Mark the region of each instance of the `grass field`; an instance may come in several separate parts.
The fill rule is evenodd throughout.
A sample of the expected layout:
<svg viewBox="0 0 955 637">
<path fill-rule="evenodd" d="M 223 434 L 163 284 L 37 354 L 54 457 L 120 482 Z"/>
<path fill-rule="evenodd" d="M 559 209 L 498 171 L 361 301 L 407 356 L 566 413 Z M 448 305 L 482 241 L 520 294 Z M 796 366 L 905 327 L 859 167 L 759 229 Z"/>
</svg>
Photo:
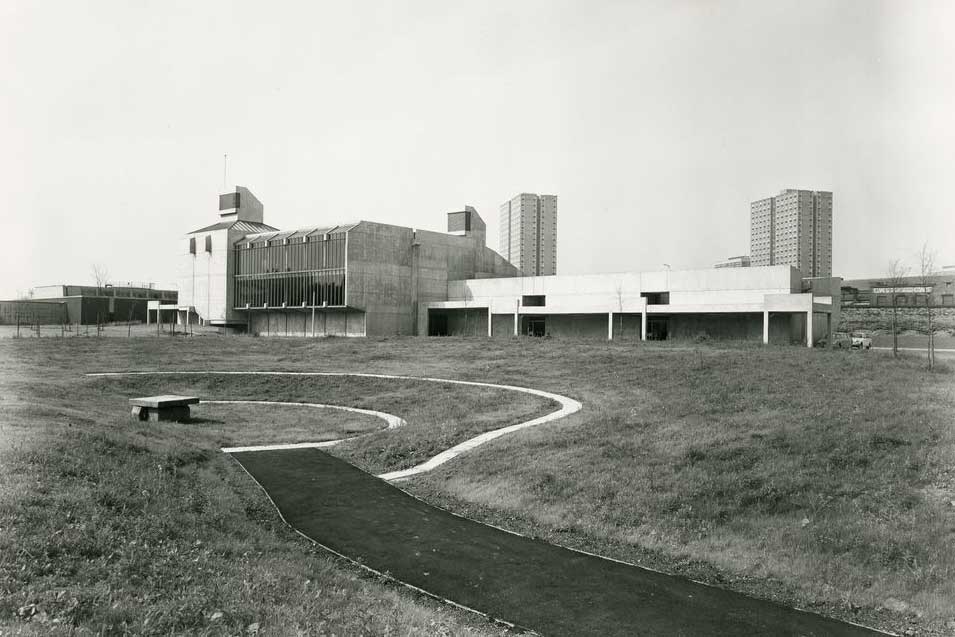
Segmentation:
<svg viewBox="0 0 955 637">
<path fill-rule="evenodd" d="M 395 413 L 409 422 L 408 430 L 375 433 L 336 448 L 337 453 L 371 471 L 405 467 L 473 433 L 520 420 L 554 408 L 529 396 L 418 386 L 412 381 L 288 380 L 265 377 L 151 377 L 90 380 L 78 376 L 85 371 L 128 369 L 196 369 L 353 371 L 441 377 L 530 386 L 581 399 L 584 410 L 558 423 L 504 437 L 403 486 L 430 501 L 518 531 L 871 625 L 944 634 L 955 609 L 955 375 L 945 363 L 931 373 L 920 360 L 795 348 L 579 343 L 555 340 L 494 341 L 459 339 L 321 340 L 185 338 L 181 339 L 38 339 L 0 342 L 2 381 L 0 448 L 0 626 L 74 625 L 90 631 L 126 625 L 140 631 L 200 630 L 230 634 L 254 624 L 277 633 L 312 630 L 385 634 L 495 632 L 501 629 L 361 577 L 313 550 L 286 530 L 243 472 L 215 449 L 224 441 L 247 442 L 262 434 L 262 413 L 212 412 L 194 429 L 131 427 L 124 400 L 135 394 L 186 390 L 206 398 L 260 398 L 345 404 Z M 268 419 L 291 438 L 335 435 L 351 427 L 378 428 L 379 423 L 357 419 L 343 425 L 309 413 L 308 422 L 285 410 Z"/>
</svg>

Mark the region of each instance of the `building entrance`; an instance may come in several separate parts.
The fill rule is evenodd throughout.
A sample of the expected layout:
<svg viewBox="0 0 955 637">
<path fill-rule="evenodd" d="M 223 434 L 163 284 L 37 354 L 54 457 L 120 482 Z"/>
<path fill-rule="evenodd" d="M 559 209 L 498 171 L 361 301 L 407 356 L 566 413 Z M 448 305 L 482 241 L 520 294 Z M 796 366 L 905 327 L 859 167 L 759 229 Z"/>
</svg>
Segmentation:
<svg viewBox="0 0 955 637">
<path fill-rule="evenodd" d="M 527 328 L 526 333 L 528 336 L 539 337 L 544 337 L 546 334 L 546 317 L 528 317 L 526 324 Z"/>
<path fill-rule="evenodd" d="M 667 340 L 668 336 L 668 317 L 648 317 L 647 322 L 647 340 Z"/>
<path fill-rule="evenodd" d="M 448 336 L 448 315 L 442 312 L 429 311 L 428 322 L 428 336 Z"/>
</svg>

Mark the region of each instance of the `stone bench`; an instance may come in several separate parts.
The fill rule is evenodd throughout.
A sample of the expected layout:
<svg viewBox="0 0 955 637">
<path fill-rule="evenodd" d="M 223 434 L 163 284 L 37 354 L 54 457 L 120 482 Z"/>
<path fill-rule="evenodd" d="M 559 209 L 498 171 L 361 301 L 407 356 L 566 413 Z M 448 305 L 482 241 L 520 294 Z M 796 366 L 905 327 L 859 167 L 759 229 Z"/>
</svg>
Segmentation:
<svg viewBox="0 0 955 637">
<path fill-rule="evenodd" d="M 189 396 L 167 395 L 128 399 L 132 407 L 131 414 L 140 421 L 171 421 L 180 422 L 187 421 L 190 416 L 190 405 L 199 403 L 199 398 Z"/>
</svg>

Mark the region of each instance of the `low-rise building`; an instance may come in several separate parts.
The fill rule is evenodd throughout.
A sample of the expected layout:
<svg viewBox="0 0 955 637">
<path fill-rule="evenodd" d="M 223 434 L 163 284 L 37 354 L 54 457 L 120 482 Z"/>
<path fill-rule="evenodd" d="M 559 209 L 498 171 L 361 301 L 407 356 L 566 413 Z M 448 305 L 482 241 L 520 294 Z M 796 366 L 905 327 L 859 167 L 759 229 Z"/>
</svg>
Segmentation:
<svg viewBox="0 0 955 637">
<path fill-rule="evenodd" d="M 3 301 L 0 310 L 0 323 L 9 323 L 19 319 L 23 322 L 36 321 L 46 324 L 94 324 L 131 321 L 146 322 L 149 316 L 147 308 L 150 301 L 159 301 L 172 304 L 176 303 L 178 292 L 174 290 L 153 288 L 147 285 L 119 285 L 107 284 L 100 286 L 62 284 L 35 287 L 30 301 Z"/>
<path fill-rule="evenodd" d="M 428 334 L 485 334 L 489 336 L 532 335 L 662 340 L 700 337 L 761 340 L 765 343 L 813 343 L 830 335 L 839 318 L 840 278 L 802 278 L 800 272 L 791 266 L 771 266 L 760 268 L 743 268 L 506 278 L 451 281 L 447 301 L 428 303 Z"/>
<path fill-rule="evenodd" d="M 955 271 L 946 273 L 944 269 L 938 273 L 926 276 L 907 276 L 894 280 L 888 277 L 881 277 L 861 279 L 848 279 L 844 281 L 842 289 L 842 303 L 844 307 L 923 307 L 929 304 L 936 307 L 955 307 Z"/>
</svg>

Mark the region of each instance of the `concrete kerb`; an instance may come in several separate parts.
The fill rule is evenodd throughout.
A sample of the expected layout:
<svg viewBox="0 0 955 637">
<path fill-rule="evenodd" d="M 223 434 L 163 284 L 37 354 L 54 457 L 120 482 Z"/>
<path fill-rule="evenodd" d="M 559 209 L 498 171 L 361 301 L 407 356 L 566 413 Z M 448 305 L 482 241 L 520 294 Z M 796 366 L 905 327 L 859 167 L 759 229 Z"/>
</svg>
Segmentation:
<svg viewBox="0 0 955 637">
<path fill-rule="evenodd" d="M 339 372 L 206 371 L 135 371 L 131 372 L 101 372 L 84 374 L 90 377 L 101 377 L 135 375 L 183 375 L 187 374 L 329 376 L 347 376 L 439 382 L 511 390 L 552 399 L 561 404 L 561 409 L 536 419 L 485 433 L 457 445 L 412 468 L 378 475 L 382 480 L 399 481 L 417 474 L 430 471 L 459 455 L 484 443 L 513 431 L 546 423 L 580 411 L 582 404 L 574 399 L 544 391 L 521 387 L 469 381 L 395 375 Z M 483 617 L 493 622 L 534 635 L 539 634 L 525 627 L 498 618 L 440 596 L 372 568 L 313 539 L 289 524 L 268 492 L 241 463 L 233 459 L 261 490 L 275 509 L 283 523 L 307 541 L 371 574 L 447 604 Z M 385 419 L 389 430 L 407 423 L 401 419 L 388 413 L 340 406 L 311 403 L 283 403 L 268 401 L 210 401 L 200 402 L 230 404 L 282 404 L 337 409 L 374 415 Z M 356 437 L 320 443 L 300 443 L 287 445 L 223 448 L 223 453 L 329 446 L 360 437 Z M 669 575 L 664 571 L 556 543 L 548 542 L 563 549 L 639 569 Z M 398 487 L 401 491 L 415 499 L 445 511 L 456 517 L 478 523 L 520 537 L 530 536 L 489 523 L 475 520 L 423 500 L 416 495 Z M 845 623 L 894 637 L 898 637 L 897 633 L 882 630 L 847 620 L 839 620 Z M 718 589 L 722 587 L 702 581 L 686 578 L 694 583 Z M 818 611 L 792 607 L 796 610 L 822 616 Z"/>
<path fill-rule="evenodd" d="M 260 401 L 250 400 L 202 400 L 199 404 L 244 404 L 267 405 L 297 406 L 313 408 L 339 410 L 373 416 L 385 421 L 387 431 L 405 425 L 406 421 L 394 415 L 384 412 L 337 405 L 297 402 Z M 240 447 L 225 447 L 220 450 L 227 453 L 276 450 L 306 448 L 325 448 L 337 445 L 343 442 L 356 439 L 362 436 L 354 436 L 346 438 L 319 442 L 293 443 L 270 445 L 260 445 Z"/>
<path fill-rule="evenodd" d="M 560 409 L 532 420 L 483 433 L 441 452 L 423 463 L 407 469 L 381 474 L 377 476 L 387 481 L 397 481 L 430 471 L 462 454 L 499 437 L 518 430 L 551 422 L 580 411 L 582 404 L 578 401 L 568 397 L 546 391 L 523 387 L 482 382 L 424 377 L 364 373 L 334 372 L 247 371 L 178 371 L 165 371 L 94 372 L 85 374 L 89 377 L 108 377 L 144 375 L 256 375 L 295 376 L 339 376 L 420 381 L 481 387 L 520 392 L 553 400 L 560 405 Z M 390 414 L 330 405 L 322 405 L 314 403 L 279 403 L 267 401 L 202 401 L 209 402 L 260 404 L 280 404 L 341 409 L 366 413 L 380 417 L 389 422 L 389 429 L 399 426 L 405 422 Z M 223 448 L 223 452 L 268 450 L 309 447 L 328 447 L 345 440 L 316 443 L 297 443 L 293 445 L 271 445 L 244 447 Z M 390 419 L 397 419 L 393 427 Z"/>
</svg>

